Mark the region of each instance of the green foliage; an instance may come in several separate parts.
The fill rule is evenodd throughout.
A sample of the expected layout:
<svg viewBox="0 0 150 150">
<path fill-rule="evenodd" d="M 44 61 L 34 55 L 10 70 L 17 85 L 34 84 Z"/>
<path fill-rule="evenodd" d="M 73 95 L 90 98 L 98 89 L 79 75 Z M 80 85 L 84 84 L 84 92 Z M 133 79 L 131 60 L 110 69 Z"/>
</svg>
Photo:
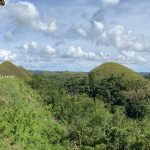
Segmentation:
<svg viewBox="0 0 150 150">
<path fill-rule="evenodd" d="M 29 103 L 25 102 L 15 102 L 15 104 L 12 103 L 9 109 L 3 108 L 0 110 L 2 111 L 1 115 L 2 120 L 1 121 L 0 130 L 3 135 L 7 137 L 8 135 L 11 139 L 11 140 L 20 145 L 24 149 L 42 149 L 40 148 L 46 149 L 47 146 L 50 146 L 56 143 L 59 143 L 60 140 L 63 136 L 63 130 L 52 121 L 51 122 L 52 119 L 48 113 L 44 112 L 44 110 L 37 110 L 36 106 L 32 106 L 32 104 L 31 103 L 29 107 Z"/>
<path fill-rule="evenodd" d="M 57 91 L 62 94 L 57 94 L 53 97 L 53 101 L 46 103 L 50 106 L 49 109 L 53 114 L 56 120 L 65 125 L 67 130 L 67 139 L 73 149 L 94 149 L 92 150 L 101 149 L 110 149 L 114 150 L 119 149 L 131 149 L 135 147 L 135 143 L 139 143 L 138 138 L 142 135 L 146 142 L 136 147 L 139 148 L 149 147 L 149 142 L 146 138 L 150 136 L 150 130 L 148 127 L 150 122 L 144 120 L 146 119 L 145 115 L 141 118 L 138 116 L 134 118 L 130 116 L 126 113 L 127 106 L 129 106 L 129 102 L 132 101 L 136 104 L 137 100 L 146 108 L 143 104 L 148 102 L 148 90 L 147 92 L 148 87 L 143 81 L 131 82 L 123 80 L 123 76 L 115 76 L 111 75 L 110 78 L 104 79 L 99 82 L 95 82 L 94 84 L 89 84 L 88 78 L 74 78 L 64 79 L 56 77 L 47 77 L 37 76 L 29 83 L 39 92 L 44 93 L 50 93 L 50 91 Z M 45 86 L 45 92 L 39 89 L 43 89 Z M 49 98 L 52 99 L 51 94 L 49 94 Z M 92 96 L 90 99 L 88 95 Z M 137 118 L 138 120 L 132 120 Z M 139 120 L 142 120 L 140 123 Z M 38 82 L 34 79 L 38 80 Z M 38 83 L 38 85 L 34 84 Z M 94 90 L 94 94 L 92 93 Z"/>
<path fill-rule="evenodd" d="M 93 102 L 91 102 L 87 99 L 88 102 L 86 102 L 86 100 L 84 102 L 80 107 L 75 110 L 81 110 L 81 114 L 80 112 L 77 116 L 76 114 L 76 118 L 72 119 L 69 130 L 69 137 L 68 135 L 69 140 L 75 142 L 80 148 L 81 149 L 88 146 L 89 147 L 93 147 L 93 148 L 97 147 L 98 144 L 106 144 L 102 142 L 106 141 L 105 140 L 105 130 L 107 129 L 107 125 L 111 122 L 111 119 L 112 115 L 104 108 L 104 104 L 102 103 L 97 102 L 97 103 L 92 105 Z M 81 100 L 82 100 L 81 96 L 80 99 Z M 83 109 L 83 113 L 82 111 Z M 84 116 L 83 114 L 84 112 Z"/>
<path fill-rule="evenodd" d="M 141 120 L 145 117 L 146 113 L 146 107 L 140 103 L 136 102 L 129 102 L 126 107 L 126 112 L 127 116 L 131 117 L 132 118 L 137 119 L 137 118 Z"/>
<path fill-rule="evenodd" d="M 55 102 L 53 101 L 57 101 L 60 100 L 61 95 L 63 95 L 64 91 L 62 87 L 63 87 L 63 81 L 58 78 L 54 76 L 48 77 L 50 78 L 39 75 L 34 75 L 32 79 L 28 82 L 30 86 L 38 92 L 41 97 L 43 101 L 44 102 L 48 104 L 51 104 Z"/>
<path fill-rule="evenodd" d="M 89 84 L 89 79 L 86 77 L 79 77 L 81 78 L 77 77 L 72 78 L 74 77 L 71 78 L 65 81 L 64 85 L 65 89 L 70 95 L 83 94 L 83 93 L 88 95 L 90 91 Z"/>
<path fill-rule="evenodd" d="M 104 101 L 106 103 L 108 103 L 112 105 L 112 109 L 114 106 L 114 105 L 118 105 L 125 106 L 125 111 L 128 117 L 130 117 L 136 119 L 142 119 L 144 118 L 146 114 L 147 108 L 146 108 L 149 103 L 150 98 L 149 91 L 149 84 L 148 84 L 143 80 L 139 80 L 135 82 L 130 81 L 126 81 L 122 78 L 124 78 L 124 76 L 115 76 L 113 75 L 108 78 L 103 78 L 105 79 L 100 80 L 100 82 L 95 82 L 90 85 L 90 96 L 94 98 L 97 98 Z"/>
<path fill-rule="evenodd" d="M 95 82 L 90 85 L 90 90 L 91 88 L 90 94 L 91 96 L 95 98 L 95 97 L 101 99 L 105 102 L 114 104 L 121 105 L 125 103 L 124 99 L 122 97 L 120 92 L 126 90 L 128 90 L 127 82 L 123 80 L 123 76 L 119 76 L 117 77 L 113 75 L 108 78 L 105 78 L 103 79 L 99 82 Z"/>
<path fill-rule="evenodd" d="M 58 149 L 65 149 L 59 143 L 62 141 L 65 136 L 65 132 L 64 129 L 53 120 L 49 111 L 38 102 L 39 96 L 36 94 L 27 86 L 21 81 L 14 79 L 7 80 L 1 79 L 0 84 L 2 88 L 0 88 L 1 93 L 5 87 L 12 90 L 10 90 L 7 94 L 7 91 L 5 92 L 6 96 L 2 95 L 0 99 L 0 111 L 1 109 L 0 118 L 0 134 L 5 138 L 9 137 L 11 141 L 11 145 L 15 145 L 16 144 L 23 149 L 36 149 L 51 150 L 53 146 L 54 148 L 58 147 Z M 9 86 L 11 85 L 12 87 Z"/>
</svg>

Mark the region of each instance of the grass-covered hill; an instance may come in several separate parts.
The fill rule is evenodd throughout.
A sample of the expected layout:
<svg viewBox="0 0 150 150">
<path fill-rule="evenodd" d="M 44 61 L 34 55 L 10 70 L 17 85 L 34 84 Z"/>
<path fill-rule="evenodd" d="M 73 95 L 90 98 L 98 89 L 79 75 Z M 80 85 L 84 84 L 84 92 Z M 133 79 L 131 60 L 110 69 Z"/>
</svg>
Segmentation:
<svg viewBox="0 0 150 150">
<path fill-rule="evenodd" d="M 8 75 L 6 76 L 13 76 L 17 77 L 21 79 L 30 79 L 31 76 L 30 73 L 27 73 L 29 72 L 21 67 L 18 67 L 10 62 L 8 61 L 6 61 L 0 64 L 0 75 L 4 76 Z"/>
<path fill-rule="evenodd" d="M 25 69 L 25 68 L 21 66 L 17 67 L 25 74 L 29 76 L 30 78 L 32 75 L 32 73 Z"/>
<path fill-rule="evenodd" d="M 40 99 L 39 95 L 34 92 L 27 84 L 20 80 L 15 78 L 0 78 L 0 150 L 23 150 L 27 149 L 30 150 L 38 150 L 42 149 L 49 150 L 57 150 L 62 149 L 62 145 L 59 145 L 59 141 L 61 140 L 61 136 L 63 136 L 64 132 L 63 128 L 59 125 L 58 126 L 57 122 L 53 120 L 49 111 L 48 111 L 40 104 L 39 99 Z"/>
<path fill-rule="evenodd" d="M 95 81 L 100 80 L 105 78 L 109 78 L 112 75 L 117 76 L 121 76 L 123 75 L 125 80 L 143 80 L 143 77 L 139 74 L 128 68 L 120 64 L 113 62 L 107 62 L 109 63 L 105 63 L 97 67 L 90 71 L 89 75 L 90 79 Z"/>
</svg>

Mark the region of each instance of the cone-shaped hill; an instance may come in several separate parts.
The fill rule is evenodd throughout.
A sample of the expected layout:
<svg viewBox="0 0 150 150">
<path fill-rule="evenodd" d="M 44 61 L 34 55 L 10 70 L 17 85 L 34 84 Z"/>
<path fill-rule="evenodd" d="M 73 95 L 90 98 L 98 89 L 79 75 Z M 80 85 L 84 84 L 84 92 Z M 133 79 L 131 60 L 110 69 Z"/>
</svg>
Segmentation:
<svg viewBox="0 0 150 150">
<path fill-rule="evenodd" d="M 27 73 L 28 71 L 19 67 L 18 67 L 10 62 L 8 61 L 6 61 L 1 64 L 0 65 L 0 75 L 3 76 L 13 76 L 17 77 L 21 79 L 30 79 L 31 75 L 30 77 L 29 73 Z"/>
<path fill-rule="evenodd" d="M 89 76 L 89 77 L 92 81 L 96 81 L 106 78 L 110 77 L 111 75 L 118 76 L 122 76 L 123 74 L 124 79 L 127 80 L 131 81 L 132 79 L 132 81 L 139 80 L 144 80 L 144 79 L 141 75 L 126 67 L 120 64 L 113 62 L 109 62 L 105 63 L 97 67 L 90 71 Z"/>
</svg>

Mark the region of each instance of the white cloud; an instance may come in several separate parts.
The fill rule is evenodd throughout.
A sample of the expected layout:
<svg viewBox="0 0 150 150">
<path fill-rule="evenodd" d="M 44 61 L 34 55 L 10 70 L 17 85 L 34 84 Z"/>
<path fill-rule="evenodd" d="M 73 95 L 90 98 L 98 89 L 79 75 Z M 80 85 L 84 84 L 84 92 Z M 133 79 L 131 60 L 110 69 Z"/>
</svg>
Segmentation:
<svg viewBox="0 0 150 150">
<path fill-rule="evenodd" d="M 112 47 L 119 50 L 120 51 L 124 50 L 129 51 L 149 52 L 150 51 L 150 47 L 149 40 L 145 37 L 142 35 L 135 34 L 130 30 L 126 29 L 125 26 L 124 26 L 120 24 L 112 25 L 109 26 L 105 20 L 106 8 L 102 6 L 100 6 L 100 9 L 94 13 L 90 21 L 91 21 L 92 28 L 89 36 L 91 40 L 97 44 L 102 45 L 106 47 Z M 103 3 L 116 4 L 120 2 L 119 0 L 101 0 Z"/>
<path fill-rule="evenodd" d="M 103 3 L 107 5 L 115 5 L 119 3 L 121 1 L 119 0 L 101 0 L 102 2 Z"/>
<path fill-rule="evenodd" d="M 73 46 L 71 46 L 68 51 L 67 53 L 67 57 L 68 56 L 75 58 L 83 58 L 85 56 L 85 52 L 83 51 L 81 47 L 77 47 L 77 48 Z"/>
<path fill-rule="evenodd" d="M 8 60 L 12 61 L 16 59 L 17 57 L 17 55 L 13 53 L 9 50 L 4 50 L 0 49 L 0 61 L 2 62 Z"/>
<path fill-rule="evenodd" d="M 16 24 L 21 26 L 25 26 L 29 28 L 43 32 L 47 34 L 54 34 L 56 33 L 58 29 L 58 25 L 56 20 L 55 18 L 51 18 L 46 22 L 41 21 L 40 18 L 40 14 L 34 4 L 27 2 L 21 2 L 23 1 L 15 3 L 11 6 L 9 11 L 12 18 Z"/>
<path fill-rule="evenodd" d="M 15 20 L 21 23 L 28 24 L 30 23 L 31 25 L 32 23 L 35 19 L 39 17 L 39 14 L 35 6 L 33 6 L 35 5 L 28 2 L 19 2 L 17 3 L 16 3 L 13 5 L 12 6 L 10 9 L 11 9 L 11 14 L 14 19 L 17 19 Z"/>
<path fill-rule="evenodd" d="M 47 46 L 43 47 L 43 51 L 40 52 L 43 52 L 47 55 L 54 55 L 56 53 L 56 49 L 54 48 L 50 45 L 45 45 Z"/>
<path fill-rule="evenodd" d="M 43 32 L 47 34 L 51 33 L 49 34 L 55 34 L 57 32 L 58 28 L 57 22 L 55 18 L 50 18 L 48 22 L 46 23 L 40 21 L 38 22 L 33 22 L 33 28 Z"/>
<path fill-rule="evenodd" d="M 94 21 L 92 25 L 93 31 L 94 29 L 93 33 L 92 38 L 97 44 L 101 44 L 107 47 L 111 47 L 111 46 L 115 48 L 120 50 L 135 51 L 150 51 L 150 46 L 144 37 L 134 34 L 133 33 L 131 30 L 127 30 L 123 25 L 116 25 L 112 27 L 109 28 L 109 27 L 103 25 L 103 23 L 98 21 Z"/>
<path fill-rule="evenodd" d="M 121 53 L 118 57 L 119 60 L 124 62 L 125 63 L 132 64 L 130 63 L 135 64 L 144 63 L 148 63 L 148 59 L 147 61 L 143 56 L 141 56 L 137 53 L 134 51 L 121 51 Z"/>
<path fill-rule="evenodd" d="M 82 36 L 85 37 L 87 37 L 87 34 L 85 30 L 81 27 L 80 27 L 78 28 L 77 29 L 77 33 Z"/>
<path fill-rule="evenodd" d="M 71 46 L 68 50 L 65 57 L 70 58 L 88 60 L 99 61 L 103 59 L 105 59 L 109 56 L 107 54 L 97 53 L 84 51 L 81 47 L 77 47 Z"/>
<path fill-rule="evenodd" d="M 37 43 L 38 42 L 32 41 L 30 42 L 28 42 L 21 45 L 17 47 L 20 51 L 21 55 L 23 55 L 23 56 L 28 58 L 31 59 L 45 60 L 46 61 L 54 56 L 56 53 L 57 52 L 55 48 L 54 48 L 50 45 L 46 45 L 42 46 Z"/>
<path fill-rule="evenodd" d="M 72 25 L 69 29 L 67 33 L 67 36 L 70 38 L 87 38 L 88 35 L 85 29 L 81 26 Z"/>
<path fill-rule="evenodd" d="M 19 46 L 18 48 L 21 49 L 22 53 L 27 54 L 27 53 L 32 53 L 32 51 L 33 51 L 37 49 L 37 43 L 35 41 L 27 42 L 27 43 L 25 43 Z M 33 52 L 34 53 L 34 52 Z"/>
<path fill-rule="evenodd" d="M 95 30 L 101 33 L 102 32 L 103 32 L 105 27 L 103 23 L 99 21 L 94 21 L 93 26 Z"/>
</svg>

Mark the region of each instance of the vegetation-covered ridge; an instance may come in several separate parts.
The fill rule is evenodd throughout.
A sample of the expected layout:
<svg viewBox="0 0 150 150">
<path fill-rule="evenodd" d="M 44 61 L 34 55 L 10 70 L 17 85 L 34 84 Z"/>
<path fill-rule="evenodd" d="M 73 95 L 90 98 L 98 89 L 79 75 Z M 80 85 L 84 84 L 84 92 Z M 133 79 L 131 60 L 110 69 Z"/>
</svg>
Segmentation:
<svg viewBox="0 0 150 150">
<path fill-rule="evenodd" d="M 1 78 L 0 81 L 0 137 L 0 149 L 3 150 L 22 150 L 27 149 L 38 150 L 42 149 L 45 150 L 58 149 L 58 150 L 63 148 L 63 146 L 59 143 L 64 135 L 65 135 L 65 131 L 62 126 L 55 122 L 55 121 L 52 117 L 50 112 L 44 107 L 41 104 L 39 95 L 30 88 L 27 84 L 20 80 L 15 78 L 7 79 Z"/>
</svg>

